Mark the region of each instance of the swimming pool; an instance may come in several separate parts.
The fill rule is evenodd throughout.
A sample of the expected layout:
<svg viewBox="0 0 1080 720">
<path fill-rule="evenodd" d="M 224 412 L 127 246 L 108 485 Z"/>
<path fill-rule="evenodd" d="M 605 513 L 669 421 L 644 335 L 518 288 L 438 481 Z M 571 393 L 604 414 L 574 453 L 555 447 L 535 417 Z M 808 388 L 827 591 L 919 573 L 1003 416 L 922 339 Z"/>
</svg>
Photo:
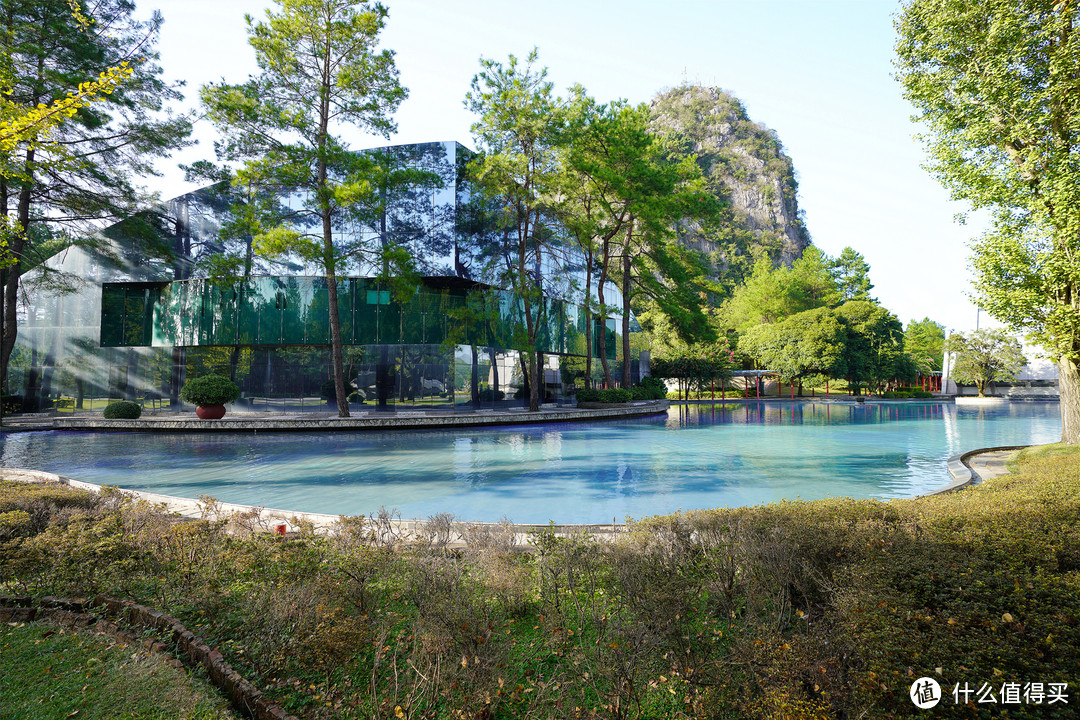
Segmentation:
<svg viewBox="0 0 1080 720">
<path fill-rule="evenodd" d="M 205 494 L 228 502 L 321 513 L 361 515 L 385 507 L 399 509 L 403 518 L 421 518 L 448 511 L 467 521 L 495 521 L 505 516 L 518 523 L 605 523 L 692 508 L 748 505 L 784 499 L 842 496 L 888 498 L 913 496 L 948 484 L 946 458 L 979 447 L 1056 442 L 1061 431 L 1058 403 L 1012 403 L 1000 409 L 969 409 L 942 402 L 856 403 L 754 403 L 731 405 L 677 405 L 663 415 L 615 421 L 446 430 L 291 433 L 114 433 L 59 431 L 7 434 L 0 439 L 3 466 L 50 471 L 84 481 L 191 498 Z"/>
</svg>

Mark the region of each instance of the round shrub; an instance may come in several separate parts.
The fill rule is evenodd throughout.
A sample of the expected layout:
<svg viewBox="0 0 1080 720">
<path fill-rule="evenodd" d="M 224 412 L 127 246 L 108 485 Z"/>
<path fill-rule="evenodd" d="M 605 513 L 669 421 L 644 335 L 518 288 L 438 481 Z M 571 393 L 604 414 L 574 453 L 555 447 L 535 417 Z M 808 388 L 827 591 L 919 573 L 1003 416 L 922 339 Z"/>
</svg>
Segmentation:
<svg viewBox="0 0 1080 720">
<path fill-rule="evenodd" d="M 599 390 L 588 388 L 582 388 L 577 391 L 576 395 L 578 402 L 595 402 L 599 400 Z"/>
<path fill-rule="evenodd" d="M 141 416 L 142 406 L 135 402 L 129 401 L 115 401 L 110 403 L 104 408 L 103 415 L 104 419 L 137 419 Z"/>
<path fill-rule="evenodd" d="M 651 393 L 647 399 L 663 399 L 667 397 L 668 390 L 666 384 L 662 379 L 651 376 L 647 376 L 641 379 L 639 386 L 647 390 Z"/>
<path fill-rule="evenodd" d="M 490 388 L 484 388 L 479 391 L 479 399 L 482 401 L 500 401 L 505 399 L 505 392 L 501 390 L 494 391 Z"/>
<path fill-rule="evenodd" d="M 622 388 L 611 388 L 599 391 L 599 401 L 605 403 L 626 403 L 631 401 L 632 397 L 630 391 Z"/>
<path fill-rule="evenodd" d="M 635 386 L 630 389 L 632 399 L 636 401 L 643 400 L 649 400 L 653 399 L 652 391 L 648 388 L 640 386 Z"/>
<path fill-rule="evenodd" d="M 226 377 L 219 375 L 208 375 L 189 381 L 181 388 L 180 397 L 186 402 L 199 406 L 230 403 L 236 399 L 240 393 L 238 386 Z"/>
</svg>

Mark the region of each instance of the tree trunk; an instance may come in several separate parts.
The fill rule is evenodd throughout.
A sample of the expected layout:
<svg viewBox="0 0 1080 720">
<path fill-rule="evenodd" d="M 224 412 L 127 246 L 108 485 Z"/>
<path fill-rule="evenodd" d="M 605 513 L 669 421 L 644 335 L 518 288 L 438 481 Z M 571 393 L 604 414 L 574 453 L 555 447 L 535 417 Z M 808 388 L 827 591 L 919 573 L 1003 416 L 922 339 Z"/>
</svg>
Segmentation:
<svg viewBox="0 0 1080 720">
<path fill-rule="evenodd" d="M 591 253 L 586 253 L 586 278 L 584 299 L 585 305 L 585 370 L 584 387 L 588 388 L 592 388 L 592 380 L 591 376 L 592 370 L 593 348 L 592 325 L 591 298 L 592 264 L 592 257 Z"/>
<path fill-rule="evenodd" d="M 604 374 L 605 387 L 610 387 L 612 383 L 611 371 L 607 356 L 606 321 L 607 317 L 604 292 L 604 286 L 607 276 L 605 259 L 597 285 L 598 303 L 598 315 L 600 327 L 596 343 Z M 604 256 L 608 255 L 605 249 Z"/>
<path fill-rule="evenodd" d="M 634 383 L 630 376 L 630 274 L 632 263 L 630 252 L 630 237 L 634 229 L 634 223 L 630 222 L 630 228 L 626 228 L 626 243 L 623 247 L 622 260 L 622 387 L 628 391 Z"/>
<path fill-rule="evenodd" d="M 1062 420 L 1062 433 L 1061 442 L 1074 445 L 1080 444 L 1080 363 L 1063 355 L 1058 362 L 1059 378 L 1058 383 L 1060 398 L 1060 408 Z"/>
<path fill-rule="evenodd" d="M 471 400 L 474 408 L 479 408 L 481 404 L 480 396 L 479 379 L 478 348 L 474 343 L 471 347 L 472 362 L 471 365 L 471 376 L 470 380 L 471 390 Z"/>
</svg>

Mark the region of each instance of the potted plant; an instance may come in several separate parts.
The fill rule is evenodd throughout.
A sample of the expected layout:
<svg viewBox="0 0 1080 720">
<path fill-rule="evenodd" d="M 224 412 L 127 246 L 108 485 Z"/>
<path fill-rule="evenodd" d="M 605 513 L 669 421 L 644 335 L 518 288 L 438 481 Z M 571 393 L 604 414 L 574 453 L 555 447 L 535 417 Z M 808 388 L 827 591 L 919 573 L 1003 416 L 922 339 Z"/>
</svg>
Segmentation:
<svg viewBox="0 0 1080 720">
<path fill-rule="evenodd" d="M 184 401 L 197 405 L 196 414 L 201 419 L 219 419 L 224 416 L 226 411 L 224 404 L 234 401 L 239 395 L 240 391 L 237 385 L 226 377 L 219 375 L 207 375 L 185 383 L 180 392 L 180 396 Z"/>
</svg>

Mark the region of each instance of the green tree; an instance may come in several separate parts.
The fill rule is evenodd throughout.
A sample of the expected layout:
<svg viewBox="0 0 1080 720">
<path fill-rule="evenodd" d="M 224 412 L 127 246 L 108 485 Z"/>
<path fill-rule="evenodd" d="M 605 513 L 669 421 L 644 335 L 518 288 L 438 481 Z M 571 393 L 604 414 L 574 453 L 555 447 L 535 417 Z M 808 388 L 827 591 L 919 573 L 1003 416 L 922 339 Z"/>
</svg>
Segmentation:
<svg viewBox="0 0 1080 720">
<path fill-rule="evenodd" d="M 861 385 L 867 385 L 873 390 L 886 386 L 894 379 L 909 379 L 912 369 L 907 356 L 903 350 L 903 328 L 897 317 L 883 307 L 875 303 L 855 300 L 843 304 L 836 309 L 837 316 L 847 325 L 848 337 L 844 354 L 845 376 L 857 393 Z"/>
<path fill-rule="evenodd" d="M 940 371 L 942 367 L 945 337 L 944 326 L 927 317 L 920 321 L 911 320 L 905 329 L 904 338 L 904 349 L 912 359 L 920 372 Z"/>
<path fill-rule="evenodd" d="M 277 0 L 278 13 L 267 11 L 265 23 L 246 16 L 250 44 L 254 49 L 262 72 L 242 85 L 210 84 L 200 94 L 210 117 L 226 138 L 216 146 L 224 159 L 247 161 L 235 175 L 240 183 L 272 192 L 300 194 L 300 208 L 284 216 L 271 214 L 261 220 L 265 229 L 254 237 L 256 251 L 271 257 L 298 257 L 323 269 L 327 281 L 332 360 L 338 416 L 349 417 L 338 306 L 337 276 L 346 258 L 368 253 L 368 262 L 389 272 L 408 260 L 399 248 L 354 246 L 349 248 L 335 242 L 335 229 L 376 192 L 371 176 L 372 160 L 350 150 L 337 133 L 345 123 L 388 138 L 395 126 L 390 116 L 408 93 L 399 83 L 393 51 L 375 49 L 387 16 L 387 9 L 379 3 L 344 0 Z"/>
<path fill-rule="evenodd" d="M 126 0 L 103 0 L 93 6 L 93 29 L 82 12 L 74 13 L 68 0 L 6 0 L 0 7 L 0 81 L 4 85 L 0 120 L 7 121 L 0 159 L 0 223 L 11 263 L 2 270 L 0 305 L 4 329 L 0 350 L 0 387 L 6 387 L 8 363 L 18 335 L 16 303 L 26 273 L 35 267 L 46 282 L 53 273 L 42 261 L 65 245 L 101 243 L 89 232 L 98 222 L 131 216 L 125 227 L 129 239 L 149 241 L 159 236 L 154 216 L 136 214 L 150 205 L 150 198 L 133 184 L 136 177 L 155 174 L 151 161 L 185 145 L 191 128 L 188 119 L 161 113 L 167 103 L 182 96 L 161 80 L 155 45 L 162 18 L 157 12 L 145 23 L 133 19 L 134 6 Z"/>
<path fill-rule="evenodd" d="M 869 294 L 873 287 L 869 280 L 869 266 L 862 255 L 850 247 L 845 247 L 839 256 L 830 262 L 830 267 L 838 287 L 841 303 L 850 300 L 874 300 Z"/>
<path fill-rule="evenodd" d="M 539 53 L 534 49 L 522 64 L 513 54 L 505 65 L 493 60 L 480 59 L 482 70 L 473 79 L 465 104 L 480 118 L 471 128 L 480 152 L 469 168 L 480 190 L 498 201 L 503 208 L 501 225 L 507 229 L 503 250 L 494 264 L 502 285 L 511 291 L 521 306 L 525 341 L 518 349 L 522 352 L 529 392 L 529 411 L 539 411 L 540 393 L 539 366 L 536 347 L 543 324 L 544 309 L 541 268 L 544 256 L 549 255 L 553 238 L 550 213 L 559 179 L 558 140 L 563 128 L 565 112 L 564 103 L 555 96 L 552 83 L 546 80 L 547 70 L 535 68 Z"/>
<path fill-rule="evenodd" d="M 841 295 L 829 258 L 815 247 L 811 246 L 789 267 L 782 265 L 775 267 L 766 257 L 758 260 L 751 275 L 743 285 L 737 287 L 732 296 L 724 305 L 721 311 L 725 325 L 739 332 L 762 323 L 777 322 L 798 313 L 819 307 L 834 307 L 840 303 Z"/>
<path fill-rule="evenodd" d="M 927 131 L 924 136 L 930 171 L 958 198 L 993 212 L 993 227 L 973 244 L 978 303 L 998 319 L 1054 354 L 1058 360 L 1063 442 L 1080 444 L 1080 94 L 1077 90 L 1077 69 L 1080 65 L 1080 30 L 1076 0 L 909 0 L 897 18 L 897 70 L 906 97 L 914 104 Z"/>
<path fill-rule="evenodd" d="M 955 355 L 950 375 L 960 382 L 971 383 L 976 386 L 980 397 L 985 397 L 985 391 L 988 385 L 994 382 L 1006 382 L 1014 380 L 1027 361 L 1018 340 L 1000 329 L 984 329 L 967 334 L 955 333 L 948 338 L 946 350 Z"/>
<path fill-rule="evenodd" d="M 798 313 L 778 323 L 764 324 L 749 328 L 739 339 L 739 351 L 753 358 L 761 368 L 777 371 L 784 382 L 799 381 L 801 394 L 801 380 L 808 375 L 845 376 L 849 336 L 848 327 L 835 310 L 823 307 Z"/>
</svg>

